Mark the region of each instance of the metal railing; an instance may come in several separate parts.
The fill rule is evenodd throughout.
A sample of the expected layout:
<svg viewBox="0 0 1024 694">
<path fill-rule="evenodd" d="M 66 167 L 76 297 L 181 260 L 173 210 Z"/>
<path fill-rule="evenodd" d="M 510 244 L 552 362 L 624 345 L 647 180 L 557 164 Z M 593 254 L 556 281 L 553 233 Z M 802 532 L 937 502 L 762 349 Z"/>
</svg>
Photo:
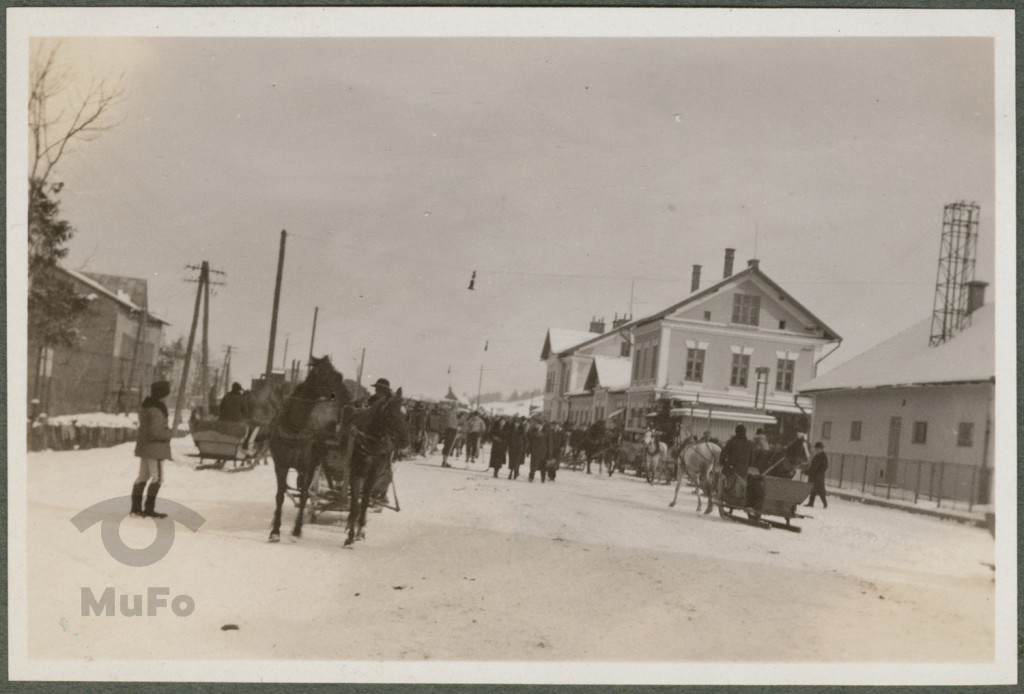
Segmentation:
<svg viewBox="0 0 1024 694">
<path fill-rule="evenodd" d="M 885 499 L 932 505 L 936 507 L 973 511 L 975 505 L 988 503 L 992 469 L 964 464 L 903 459 L 829 452 L 829 467 L 826 473 L 826 486 L 850 490 Z"/>
</svg>

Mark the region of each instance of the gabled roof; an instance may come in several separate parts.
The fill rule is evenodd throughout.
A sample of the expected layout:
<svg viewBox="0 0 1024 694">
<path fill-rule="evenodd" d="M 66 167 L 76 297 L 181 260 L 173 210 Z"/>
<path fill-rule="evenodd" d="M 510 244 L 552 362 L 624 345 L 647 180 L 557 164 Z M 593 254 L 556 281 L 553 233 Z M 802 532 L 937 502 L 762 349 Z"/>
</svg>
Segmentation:
<svg viewBox="0 0 1024 694">
<path fill-rule="evenodd" d="M 96 275 L 96 279 L 90 275 L 64 267 L 58 265 L 58 269 L 94 290 L 112 299 L 123 306 L 133 311 L 142 311 L 143 309 L 135 303 L 129 293 L 129 289 L 137 295 L 141 289 L 143 297 L 147 291 L 145 280 L 130 278 L 119 278 L 109 275 Z M 113 289 L 107 286 L 97 278 L 103 278 L 107 280 L 124 280 Z M 170 326 L 168 322 L 149 312 L 148 316 L 150 320 Z"/>
<path fill-rule="evenodd" d="M 598 386 L 610 389 L 621 389 L 629 386 L 631 379 L 632 359 L 628 357 L 616 357 L 594 356 L 585 384 L 585 389 L 592 390 Z"/>
<path fill-rule="evenodd" d="M 540 359 L 545 362 L 551 354 L 558 354 L 592 338 L 595 334 L 587 331 L 553 328 L 549 328 L 545 340 Z"/>
<path fill-rule="evenodd" d="M 587 346 L 614 333 L 620 333 L 662 319 L 684 307 L 702 301 L 732 284 L 737 284 L 749 278 L 757 278 L 766 283 L 778 296 L 782 297 L 797 310 L 805 314 L 812 322 L 821 327 L 824 338 L 828 341 L 839 341 L 841 337 L 807 309 L 761 270 L 756 263 L 741 271 L 721 280 L 705 289 L 692 294 L 681 301 L 653 314 L 639 318 L 600 335 L 587 334 L 589 339 L 570 346 L 573 350 Z"/>
<path fill-rule="evenodd" d="M 975 310 L 970 319 L 970 325 L 941 345 L 929 347 L 932 317 L 928 318 L 804 384 L 800 389 L 801 393 L 836 390 L 908 386 L 990 381 L 995 375 L 995 341 L 994 304 L 987 304 Z"/>
</svg>

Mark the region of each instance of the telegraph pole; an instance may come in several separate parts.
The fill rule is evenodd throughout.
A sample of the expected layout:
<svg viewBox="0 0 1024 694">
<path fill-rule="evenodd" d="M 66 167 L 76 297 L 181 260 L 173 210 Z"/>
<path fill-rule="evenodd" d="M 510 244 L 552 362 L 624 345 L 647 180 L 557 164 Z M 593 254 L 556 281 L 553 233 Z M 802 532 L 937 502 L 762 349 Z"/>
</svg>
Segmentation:
<svg viewBox="0 0 1024 694">
<path fill-rule="evenodd" d="M 201 275 L 200 283 L 197 289 L 194 311 L 186 352 L 182 375 L 177 398 L 172 429 L 172 436 L 176 434 L 181 420 L 181 412 L 187 390 L 190 363 L 198 321 L 199 315 L 205 275 Z"/>
<path fill-rule="evenodd" d="M 201 395 L 203 399 L 203 412 L 207 414 L 209 409 L 208 382 L 209 360 L 208 340 L 209 318 L 209 266 L 208 261 L 203 260 L 201 267 L 201 280 L 203 285 L 204 303 L 203 318 L 201 364 L 202 368 L 201 377 Z"/>
<path fill-rule="evenodd" d="M 138 330 L 133 350 L 132 361 L 127 382 L 130 394 L 133 385 L 139 357 L 142 345 L 145 339 L 145 332 L 148 321 L 148 291 L 143 302 L 143 308 L 139 316 L 139 323 Z M 144 391 L 140 384 L 140 397 Z M 144 381 L 144 369 L 140 382 Z"/>
<path fill-rule="evenodd" d="M 310 343 L 309 356 L 307 363 L 307 367 L 311 363 L 313 355 L 314 346 L 317 322 L 318 312 L 318 307 L 315 307 L 313 322 L 312 327 L 312 331 Z"/>
<path fill-rule="evenodd" d="M 363 370 L 366 349 L 363 347 L 359 367 L 357 372 L 356 391 L 355 397 L 358 398 L 360 394 L 361 390 L 361 381 Z"/>
<path fill-rule="evenodd" d="M 479 377 L 478 384 L 478 389 L 476 407 L 478 410 L 480 407 L 480 403 L 482 384 L 482 379 L 484 370 L 484 366 L 485 365 L 481 364 Z"/>
<path fill-rule="evenodd" d="M 281 230 L 280 245 L 272 314 L 265 379 L 269 382 L 272 372 L 279 304 L 285 253 L 286 237 L 286 230 Z"/>
<path fill-rule="evenodd" d="M 231 354 L 232 346 L 227 346 L 223 369 L 224 377 L 224 389 L 225 393 L 230 389 L 231 385 L 230 369 L 231 363 Z"/>
</svg>

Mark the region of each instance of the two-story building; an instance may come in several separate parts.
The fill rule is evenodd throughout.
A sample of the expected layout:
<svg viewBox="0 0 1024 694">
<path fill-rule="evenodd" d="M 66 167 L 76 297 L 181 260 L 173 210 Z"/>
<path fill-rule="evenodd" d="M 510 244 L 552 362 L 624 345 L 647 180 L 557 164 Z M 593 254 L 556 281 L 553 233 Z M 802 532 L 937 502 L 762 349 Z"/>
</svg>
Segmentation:
<svg viewBox="0 0 1024 694">
<path fill-rule="evenodd" d="M 653 410 L 669 410 L 684 434 L 705 432 L 725 441 L 739 423 L 751 428 L 764 427 L 769 435 L 783 440 L 809 425 L 810 399 L 798 396 L 799 385 L 813 378 L 826 346 L 839 344 L 842 338 L 761 270 L 757 260 L 751 260 L 743 271 L 733 274 L 733 250 L 727 248 L 723 279 L 702 290 L 699 285 L 700 266 L 695 266 L 690 296 L 654 314 L 616 325 L 613 330 L 578 343 L 559 352 L 546 348 L 549 376 L 556 374 L 555 384 L 566 384 L 560 394 L 586 391 L 584 374 L 596 357 L 630 357 L 629 385 L 625 393 L 625 423 L 627 431 L 641 431 Z M 545 414 L 553 418 L 564 418 L 564 411 L 545 408 Z M 556 376 L 565 370 L 569 377 L 562 383 Z"/>
<path fill-rule="evenodd" d="M 76 348 L 46 347 L 29 342 L 28 353 L 33 363 L 29 373 L 28 388 L 29 412 L 33 411 L 31 400 L 38 399 L 40 409 L 51 415 L 117 410 L 119 392 L 127 408 L 134 409 L 139 403 L 140 389 L 157 375 L 157 365 L 165 321 L 147 312 L 147 282 L 143 279 L 81 272 L 58 266 L 56 270 L 63 279 L 71 283 L 75 292 L 91 299 L 90 306 L 75 324 L 79 337 Z"/>
</svg>

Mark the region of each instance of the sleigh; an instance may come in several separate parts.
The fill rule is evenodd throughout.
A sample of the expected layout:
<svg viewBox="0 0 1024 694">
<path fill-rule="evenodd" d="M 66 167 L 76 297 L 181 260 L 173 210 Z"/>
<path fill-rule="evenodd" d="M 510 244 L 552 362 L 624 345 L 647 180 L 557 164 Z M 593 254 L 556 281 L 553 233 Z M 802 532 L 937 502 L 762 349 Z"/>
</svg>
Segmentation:
<svg viewBox="0 0 1024 694">
<path fill-rule="evenodd" d="M 761 474 L 752 469 L 748 475 L 746 487 L 740 490 L 738 484 L 731 489 L 727 487 L 724 479 L 720 479 L 715 500 L 718 504 L 721 517 L 746 523 L 767 529 L 776 527 L 799 533 L 801 528 L 791 524 L 791 519 L 804 517 L 797 512 L 798 507 L 808 498 L 813 485 L 809 482 Z M 737 511 L 744 512 L 745 518 L 735 515 Z"/>
<path fill-rule="evenodd" d="M 250 439 L 256 439 L 247 441 L 249 429 L 243 422 L 199 421 L 195 426 L 191 436 L 199 452 L 189 455 L 200 459 L 195 470 L 214 469 L 235 472 L 251 469 L 266 459 L 268 452 L 268 441 L 259 439 L 255 431 Z"/>
</svg>

